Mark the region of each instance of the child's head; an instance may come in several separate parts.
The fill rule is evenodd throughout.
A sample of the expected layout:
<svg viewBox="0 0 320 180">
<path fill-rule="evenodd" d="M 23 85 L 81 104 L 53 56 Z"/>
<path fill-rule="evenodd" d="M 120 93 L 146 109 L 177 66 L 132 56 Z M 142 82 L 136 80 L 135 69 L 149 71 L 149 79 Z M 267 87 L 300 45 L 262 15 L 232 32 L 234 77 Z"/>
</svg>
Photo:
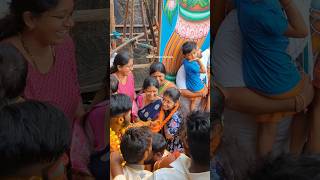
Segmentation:
<svg viewBox="0 0 320 180">
<path fill-rule="evenodd" d="M 282 155 L 277 158 L 265 161 L 262 167 L 257 169 L 248 179 L 253 180 L 282 180 L 286 179 L 303 180 L 316 180 L 320 178 L 320 155 L 307 156 L 309 155 L 294 156 L 286 155 Z"/>
<path fill-rule="evenodd" d="M 123 127 L 127 126 L 130 120 L 130 116 L 132 107 L 132 102 L 129 96 L 128 96 L 124 94 L 115 94 L 110 97 L 110 112 L 111 120 L 110 124 L 115 125 L 116 125 L 119 127 Z"/>
<path fill-rule="evenodd" d="M 16 98 L 20 96 L 23 92 L 26 85 L 27 71 L 27 62 L 20 52 L 13 45 L 6 43 L 0 43 L 0 101 L 6 99 L 8 100 Z"/>
<path fill-rule="evenodd" d="M 124 75 L 126 76 L 130 74 L 132 72 L 133 68 L 133 59 L 129 54 L 128 52 L 119 52 L 116 56 L 114 60 L 113 65 L 111 68 L 111 73 L 114 73 L 119 72 Z"/>
<path fill-rule="evenodd" d="M 4 106 L 0 111 L 0 134 L 1 138 L 0 145 L 0 161 L 4 163 L 0 163 L 0 176 L 10 176 L 15 175 L 20 176 L 37 175 L 41 175 L 41 171 L 45 177 L 47 172 L 43 172 L 49 167 L 53 167 L 63 162 L 58 161 L 59 159 L 69 148 L 71 136 L 69 120 L 65 117 L 64 113 L 51 105 L 44 103 L 33 101 L 25 101 L 25 102 Z"/>
<path fill-rule="evenodd" d="M 114 94 L 116 94 L 118 90 L 118 86 L 119 82 L 115 75 L 111 74 L 110 77 L 110 89 L 111 95 Z"/>
<path fill-rule="evenodd" d="M 153 77 L 158 81 L 160 86 L 162 86 L 165 81 L 166 70 L 164 64 L 160 62 L 153 62 L 155 63 L 151 64 L 149 71 L 149 75 Z"/>
<path fill-rule="evenodd" d="M 210 130 L 211 132 L 210 123 L 210 115 L 208 112 L 194 111 L 189 114 L 186 119 L 185 126 L 183 132 L 181 135 L 183 146 L 187 154 L 189 154 L 193 161 L 197 163 L 198 164 L 204 165 L 208 165 L 208 169 L 209 168 L 210 158 L 210 153 L 209 155 L 210 149 Z"/>
<path fill-rule="evenodd" d="M 159 133 L 153 133 L 152 136 L 152 152 L 149 157 L 147 162 L 146 160 L 145 163 L 146 164 L 153 164 L 157 161 L 161 159 L 167 146 L 167 143 L 163 135 Z"/>
<path fill-rule="evenodd" d="M 152 77 L 148 77 L 144 80 L 143 85 L 143 90 L 145 94 L 147 99 L 151 101 L 155 100 L 157 98 L 158 94 L 159 85 L 158 81 L 154 78 Z"/>
<path fill-rule="evenodd" d="M 223 94 L 219 88 L 216 87 L 218 86 L 214 86 L 213 91 L 213 108 L 211 112 L 212 114 L 213 112 L 211 123 L 211 129 L 210 142 L 210 151 L 211 157 L 213 157 L 221 141 L 221 139 L 223 131 L 222 123 L 222 119 L 224 108 L 225 99 Z"/>
<path fill-rule="evenodd" d="M 144 164 L 144 162 L 149 156 L 152 150 L 152 134 L 149 128 L 144 126 L 142 127 L 134 127 L 127 129 L 125 133 L 122 137 L 120 146 L 121 152 L 125 161 L 130 164 Z"/>
<path fill-rule="evenodd" d="M 201 51 L 198 47 L 196 43 L 197 42 L 190 41 L 185 42 L 182 46 L 182 53 L 186 59 L 191 60 L 198 59 L 196 58 L 201 58 L 202 54 L 201 56 Z"/>
<path fill-rule="evenodd" d="M 176 103 L 178 103 L 180 96 L 180 91 L 178 89 L 174 88 L 169 88 L 164 92 L 163 97 L 162 104 L 162 108 L 167 111 L 170 110 L 171 110 L 175 107 Z"/>
</svg>

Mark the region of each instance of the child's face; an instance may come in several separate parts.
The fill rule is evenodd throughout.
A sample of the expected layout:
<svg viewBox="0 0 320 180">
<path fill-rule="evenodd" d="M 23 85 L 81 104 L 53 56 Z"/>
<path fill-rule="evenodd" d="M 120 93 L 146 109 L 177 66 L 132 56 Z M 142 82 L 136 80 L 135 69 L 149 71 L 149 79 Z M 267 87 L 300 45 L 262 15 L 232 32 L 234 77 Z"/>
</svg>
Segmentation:
<svg viewBox="0 0 320 180">
<path fill-rule="evenodd" d="M 161 87 L 164 83 L 165 81 L 165 74 L 162 73 L 157 71 L 158 72 L 154 72 L 151 76 L 155 78 L 158 82 Z"/>
<path fill-rule="evenodd" d="M 184 56 L 189 60 L 194 60 L 202 57 L 201 50 L 201 48 L 200 50 L 197 46 L 196 49 L 194 49 L 189 53 Z"/>
<path fill-rule="evenodd" d="M 168 96 L 164 96 L 162 102 L 162 108 L 167 111 L 170 110 L 172 110 L 175 106 L 175 102 Z"/>
<path fill-rule="evenodd" d="M 158 89 L 157 88 L 153 86 L 149 86 L 148 88 L 144 90 L 144 94 L 145 92 L 146 97 L 149 101 L 153 101 L 157 99 L 158 91 Z"/>
</svg>

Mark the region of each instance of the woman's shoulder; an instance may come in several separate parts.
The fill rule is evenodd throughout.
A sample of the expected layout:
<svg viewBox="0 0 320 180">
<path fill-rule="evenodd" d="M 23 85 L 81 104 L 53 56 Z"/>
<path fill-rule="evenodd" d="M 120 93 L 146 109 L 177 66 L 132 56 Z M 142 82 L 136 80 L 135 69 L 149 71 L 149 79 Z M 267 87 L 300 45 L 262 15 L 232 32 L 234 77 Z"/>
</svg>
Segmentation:
<svg viewBox="0 0 320 180">
<path fill-rule="evenodd" d="M 177 88 L 175 83 L 171 82 L 172 81 L 167 81 L 167 88 L 165 89 L 172 88 Z"/>
</svg>

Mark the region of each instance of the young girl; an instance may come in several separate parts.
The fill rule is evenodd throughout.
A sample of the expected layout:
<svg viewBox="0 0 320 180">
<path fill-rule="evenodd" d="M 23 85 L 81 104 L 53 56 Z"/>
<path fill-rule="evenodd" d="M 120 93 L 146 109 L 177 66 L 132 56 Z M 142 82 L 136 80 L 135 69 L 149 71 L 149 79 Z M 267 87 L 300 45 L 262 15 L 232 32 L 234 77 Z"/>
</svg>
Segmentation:
<svg viewBox="0 0 320 180">
<path fill-rule="evenodd" d="M 133 72 L 132 74 L 133 66 L 133 58 L 126 52 L 121 52 L 116 55 L 116 56 L 114 60 L 113 65 L 111 68 L 111 74 L 112 74 L 117 78 L 119 82 L 118 87 L 118 91 L 116 92 L 120 93 L 125 94 L 129 96 L 132 102 L 132 121 L 136 120 L 137 114 L 137 107 L 135 101 L 134 101 L 136 97 L 134 79 Z"/>
<path fill-rule="evenodd" d="M 161 97 L 165 91 L 169 88 L 174 87 L 176 87 L 175 84 L 165 79 L 166 74 L 166 70 L 164 65 L 160 62 L 154 62 L 150 67 L 149 72 L 150 76 L 154 77 L 159 83 L 159 90 L 158 92 Z"/>
<path fill-rule="evenodd" d="M 157 120 L 151 123 L 151 128 L 153 132 L 159 132 L 163 127 L 163 131 L 168 144 L 167 149 L 171 152 L 178 151 L 183 152 L 183 148 L 182 143 L 179 137 L 179 133 L 183 122 L 182 116 L 179 110 L 180 105 L 179 101 L 180 95 L 180 91 L 175 88 L 170 88 L 165 91 L 163 95 L 162 106 Z"/>
<path fill-rule="evenodd" d="M 161 99 L 158 95 L 159 84 L 157 80 L 153 77 L 149 77 L 144 80 L 143 87 L 143 92 L 145 93 L 140 94 L 137 98 L 138 113 L 139 119 L 143 121 L 152 120 L 156 119 L 159 113 L 161 105 L 162 104 Z"/>
</svg>

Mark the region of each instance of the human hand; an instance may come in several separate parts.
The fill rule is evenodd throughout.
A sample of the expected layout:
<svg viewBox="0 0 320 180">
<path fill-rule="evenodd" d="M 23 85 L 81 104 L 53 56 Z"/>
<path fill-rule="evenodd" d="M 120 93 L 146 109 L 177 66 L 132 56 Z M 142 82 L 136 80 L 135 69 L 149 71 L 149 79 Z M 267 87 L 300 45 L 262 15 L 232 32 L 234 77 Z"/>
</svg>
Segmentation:
<svg viewBox="0 0 320 180">
<path fill-rule="evenodd" d="M 204 87 L 204 91 L 202 91 L 201 95 L 202 97 L 206 97 L 208 93 L 208 88 L 206 87 Z"/>
<path fill-rule="evenodd" d="M 122 163 L 123 159 L 123 157 L 121 155 L 120 151 L 113 151 L 115 152 L 111 152 L 110 155 L 110 162 L 111 164 L 115 164 L 120 165 Z"/>
</svg>

